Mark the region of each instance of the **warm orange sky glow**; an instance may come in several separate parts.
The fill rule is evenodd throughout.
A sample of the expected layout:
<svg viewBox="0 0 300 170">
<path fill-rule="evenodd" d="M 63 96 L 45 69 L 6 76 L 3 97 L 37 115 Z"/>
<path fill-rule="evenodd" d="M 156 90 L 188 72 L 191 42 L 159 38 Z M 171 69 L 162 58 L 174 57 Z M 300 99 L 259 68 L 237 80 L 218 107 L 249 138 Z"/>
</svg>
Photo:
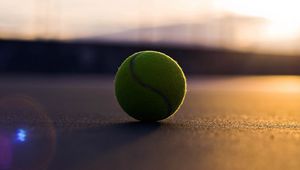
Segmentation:
<svg viewBox="0 0 300 170">
<path fill-rule="evenodd" d="M 154 43 L 161 42 L 179 43 L 191 45 L 200 45 L 258 52 L 268 52 L 290 54 L 300 53 L 300 50 L 297 45 L 300 40 L 300 10 L 298 10 L 300 2 L 293 0 L 280 0 L 276 1 L 268 0 L 241 0 L 243 1 L 229 0 L 152 0 L 148 1 L 144 0 L 112 0 L 108 1 L 102 0 L 28 0 L 20 4 L 20 1 L 14 0 L 6 1 L 0 0 L 0 38 L 37 39 L 35 38 L 56 39 L 80 39 L 84 38 L 101 39 L 115 41 L 149 41 Z"/>
</svg>

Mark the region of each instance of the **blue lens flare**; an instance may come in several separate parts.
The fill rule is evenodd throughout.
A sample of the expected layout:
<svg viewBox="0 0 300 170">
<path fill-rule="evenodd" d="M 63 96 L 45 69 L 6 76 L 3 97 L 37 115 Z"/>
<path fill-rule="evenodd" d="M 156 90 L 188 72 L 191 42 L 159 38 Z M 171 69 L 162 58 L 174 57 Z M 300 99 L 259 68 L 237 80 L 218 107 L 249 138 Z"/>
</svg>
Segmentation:
<svg viewBox="0 0 300 170">
<path fill-rule="evenodd" d="M 16 137 L 17 135 L 17 140 L 21 142 L 25 142 L 26 140 L 27 135 L 27 131 L 23 129 L 19 129 L 18 128 L 17 133 Z"/>
</svg>

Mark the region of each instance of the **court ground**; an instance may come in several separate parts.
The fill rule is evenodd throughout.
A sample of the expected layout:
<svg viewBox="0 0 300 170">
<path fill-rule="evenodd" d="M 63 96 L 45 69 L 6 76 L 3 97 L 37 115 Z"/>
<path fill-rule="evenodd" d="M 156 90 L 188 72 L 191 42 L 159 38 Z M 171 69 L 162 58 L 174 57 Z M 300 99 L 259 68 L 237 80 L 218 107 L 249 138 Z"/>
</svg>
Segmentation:
<svg viewBox="0 0 300 170">
<path fill-rule="evenodd" d="M 1 76 L 0 81 L 0 151 L 0 169 L 48 169 L 52 170 L 63 169 L 77 170 L 82 169 L 119 169 L 142 170 L 165 169 L 180 170 L 184 169 L 195 170 L 219 169 L 228 170 L 243 169 L 247 170 L 258 169 L 280 170 L 285 169 L 300 169 L 300 77 L 279 76 L 217 77 L 188 77 L 188 90 L 185 102 L 177 114 L 169 119 L 158 123 L 140 123 L 127 116 L 118 105 L 114 96 L 113 87 L 113 77 L 93 76 L 13 76 Z"/>
</svg>

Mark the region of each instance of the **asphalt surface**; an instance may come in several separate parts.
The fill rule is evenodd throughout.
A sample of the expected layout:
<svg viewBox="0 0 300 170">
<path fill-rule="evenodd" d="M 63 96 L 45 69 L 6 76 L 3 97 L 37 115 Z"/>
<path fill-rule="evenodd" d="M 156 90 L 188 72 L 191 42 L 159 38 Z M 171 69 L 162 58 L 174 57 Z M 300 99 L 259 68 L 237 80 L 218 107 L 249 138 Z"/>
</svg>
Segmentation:
<svg viewBox="0 0 300 170">
<path fill-rule="evenodd" d="M 243 169 L 247 170 L 258 169 L 300 169 L 300 77 L 289 76 L 207 77 L 188 77 L 188 90 L 185 102 L 176 115 L 166 120 L 155 123 L 141 123 L 127 116 L 116 102 L 113 90 L 113 78 L 100 76 L 51 76 L 1 76 L 0 81 L 0 170 L 14 169 L 35 170 L 33 169 L 66 170 L 120 169 L 141 170 L 164 169 L 180 170 L 185 169 L 195 170 L 218 169 L 227 170 Z"/>
</svg>

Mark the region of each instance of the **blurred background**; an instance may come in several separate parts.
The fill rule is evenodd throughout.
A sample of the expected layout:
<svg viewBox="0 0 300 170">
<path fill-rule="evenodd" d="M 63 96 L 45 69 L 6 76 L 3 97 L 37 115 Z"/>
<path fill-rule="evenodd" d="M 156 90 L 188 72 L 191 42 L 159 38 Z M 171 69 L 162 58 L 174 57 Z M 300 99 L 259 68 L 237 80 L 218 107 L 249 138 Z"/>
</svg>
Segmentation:
<svg viewBox="0 0 300 170">
<path fill-rule="evenodd" d="M 10 73 L 59 74 L 63 73 L 86 74 L 114 74 L 119 65 L 128 55 L 141 50 L 159 50 L 175 58 L 184 69 L 186 73 L 191 75 L 224 74 L 268 74 L 291 75 L 300 74 L 300 49 L 298 45 L 300 41 L 300 17 L 299 2 L 295 0 L 243 0 L 239 1 L 229 0 L 114 0 L 107 1 L 103 0 L 26 0 L 21 2 L 17 0 L 0 0 L 0 73 Z"/>
<path fill-rule="evenodd" d="M 300 0 L 294 0 L 0 0 L 0 170 L 17 169 L 37 170 L 48 169 L 127 169 L 234 169 L 299 169 L 300 111 L 300 17 Z M 120 64 L 130 55 L 140 50 L 157 50 L 165 53 L 177 60 L 188 78 L 188 88 L 184 103 L 176 115 L 162 123 L 144 124 L 137 123 L 121 110 L 114 93 L 113 78 Z M 165 93 L 157 88 L 145 86 L 161 96 Z M 150 102 L 145 104 L 145 108 L 151 106 Z M 170 100 L 166 94 L 164 100 Z"/>
</svg>

